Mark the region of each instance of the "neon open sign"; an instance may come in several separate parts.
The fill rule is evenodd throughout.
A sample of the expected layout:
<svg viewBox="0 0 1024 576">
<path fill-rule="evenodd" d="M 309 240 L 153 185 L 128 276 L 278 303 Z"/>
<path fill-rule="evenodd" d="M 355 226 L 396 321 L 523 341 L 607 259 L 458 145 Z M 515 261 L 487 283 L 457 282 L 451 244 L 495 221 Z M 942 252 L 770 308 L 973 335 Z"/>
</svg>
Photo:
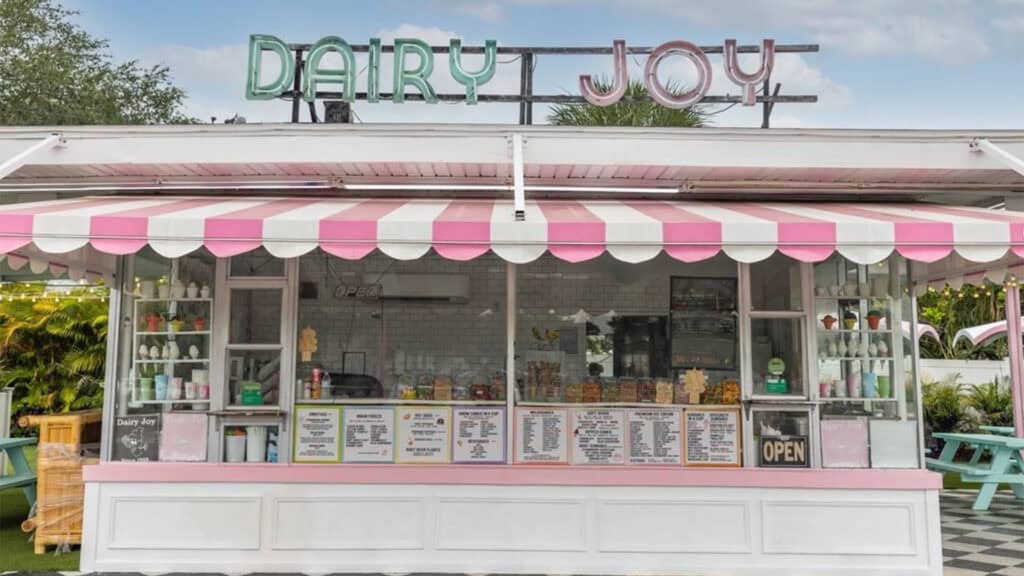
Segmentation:
<svg viewBox="0 0 1024 576">
<path fill-rule="evenodd" d="M 664 43 L 652 50 L 644 66 L 643 81 L 652 99 L 663 106 L 679 109 L 694 105 L 704 98 L 712 83 L 713 71 L 705 50 L 692 43 L 678 40 Z M 340 99 L 347 102 L 356 101 L 356 72 L 355 51 L 344 39 L 328 35 L 312 45 L 302 63 L 300 87 L 304 100 L 315 102 L 320 85 L 341 86 Z M 250 35 L 246 95 L 247 99 L 274 99 L 289 91 L 295 76 L 296 60 L 288 45 L 274 35 Z M 401 38 L 394 41 L 393 55 L 392 102 L 405 102 L 407 90 L 414 89 L 426 103 L 435 103 L 439 101 L 430 79 L 435 67 L 433 49 L 420 39 Z M 767 38 L 761 42 L 759 67 L 752 71 L 745 71 L 740 67 L 736 40 L 724 40 L 722 48 L 725 76 L 742 90 L 741 103 L 748 106 L 756 104 L 755 89 L 767 80 L 774 66 L 775 41 Z M 467 69 L 463 62 L 463 51 L 460 39 L 451 39 L 449 44 L 448 72 L 465 90 L 464 102 L 471 105 L 478 103 L 479 89 L 493 78 L 497 64 L 497 42 L 492 40 L 485 41 L 483 63 L 475 70 Z M 580 75 L 579 80 L 580 94 L 587 102 L 599 106 L 608 106 L 620 101 L 625 94 L 629 83 L 625 40 L 615 40 L 612 49 L 614 70 L 612 86 L 607 93 L 597 90 L 590 75 Z M 692 88 L 684 92 L 672 92 L 658 78 L 659 67 L 670 57 L 683 57 L 695 68 L 696 78 Z M 371 38 L 367 48 L 366 87 L 365 100 L 372 103 L 381 101 L 380 70 L 383 53 L 380 38 Z M 274 78 L 263 78 L 263 58 L 269 53 L 276 56 L 280 65 Z M 330 54 L 340 55 L 340 66 L 326 66 L 323 59 Z"/>
</svg>

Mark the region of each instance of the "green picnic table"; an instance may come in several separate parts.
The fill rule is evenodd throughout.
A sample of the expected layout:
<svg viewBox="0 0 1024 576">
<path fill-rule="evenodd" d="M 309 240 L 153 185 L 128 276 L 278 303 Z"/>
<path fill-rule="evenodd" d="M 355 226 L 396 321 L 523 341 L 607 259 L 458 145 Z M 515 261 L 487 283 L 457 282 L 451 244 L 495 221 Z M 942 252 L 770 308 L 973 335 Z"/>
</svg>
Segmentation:
<svg viewBox="0 0 1024 576">
<path fill-rule="evenodd" d="M 961 479 L 965 482 L 983 484 L 972 508 L 977 511 L 987 510 L 1000 482 L 1009 484 L 1018 499 L 1024 499 L 1024 465 L 1021 458 L 1021 452 L 1024 448 L 1024 438 L 1020 438 L 988 434 L 936 433 L 932 437 L 943 439 L 946 443 L 938 459 L 926 458 L 926 465 L 928 469 L 945 472 L 956 472 L 961 474 Z M 955 456 L 962 447 L 974 450 L 970 462 L 954 462 Z M 987 465 L 980 462 L 983 453 L 991 453 L 991 460 Z"/>
<path fill-rule="evenodd" d="M 30 467 L 23 451 L 23 447 L 36 444 L 37 438 L 1 438 L 0 443 L 0 452 L 6 452 L 15 474 L 8 476 L 0 476 L 0 490 L 17 487 L 21 488 L 31 509 L 35 505 L 36 497 L 36 487 L 37 475 Z"/>
<path fill-rule="evenodd" d="M 1004 436 L 1015 436 L 1015 431 L 1014 427 L 1010 426 L 997 426 L 983 425 L 978 427 L 980 430 L 994 434 Z"/>
</svg>

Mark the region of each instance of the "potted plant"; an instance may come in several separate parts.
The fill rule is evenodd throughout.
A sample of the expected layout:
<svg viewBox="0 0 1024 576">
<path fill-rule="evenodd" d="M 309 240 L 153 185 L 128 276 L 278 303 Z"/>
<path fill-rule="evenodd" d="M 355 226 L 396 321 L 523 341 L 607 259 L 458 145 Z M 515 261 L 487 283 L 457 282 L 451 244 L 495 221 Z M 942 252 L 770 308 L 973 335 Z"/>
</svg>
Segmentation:
<svg viewBox="0 0 1024 576">
<path fill-rule="evenodd" d="M 870 330 L 878 330 L 879 328 L 880 322 L 883 317 L 883 315 L 881 311 L 873 309 L 867 313 L 866 317 Z"/>
<path fill-rule="evenodd" d="M 206 321 L 205 317 L 201 316 L 197 316 L 197 317 L 193 319 L 193 326 L 196 331 L 204 331 L 206 328 Z"/>
<path fill-rule="evenodd" d="M 184 322 L 180 318 L 179 316 L 175 315 L 170 320 L 168 323 L 168 328 L 170 332 L 177 332 L 181 331 L 184 326 Z"/>
<path fill-rule="evenodd" d="M 857 321 L 857 316 L 854 312 L 850 311 L 846 311 L 843 316 L 843 323 L 846 330 L 852 330 L 855 328 Z"/>
<path fill-rule="evenodd" d="M 163 320 L 162 316 L 154 312 L 149 312 L 144 318 L 146 326 L 148 332 L 156 332 L 160 331 L 161 323 Z"/>
<path fill-rule="evenodd" d="M 826 331 L 827 330 L 831 330 L 836 321 L 835 317 L 829 314 L 822 318 L 821 321 Z"/>
</svg>

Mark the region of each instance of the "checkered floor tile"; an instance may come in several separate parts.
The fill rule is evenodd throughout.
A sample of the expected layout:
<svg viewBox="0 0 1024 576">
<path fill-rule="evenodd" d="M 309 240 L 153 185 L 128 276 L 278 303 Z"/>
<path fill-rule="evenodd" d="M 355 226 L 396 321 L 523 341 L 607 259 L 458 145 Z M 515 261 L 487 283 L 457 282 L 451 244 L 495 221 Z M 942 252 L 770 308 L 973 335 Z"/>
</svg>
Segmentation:
<svg viewBox="0 0 1024 576">
<path fill-rule="evenodd" d="M 941 506 L 944 570 L 945 576 L 961 575 L 966 576 L 1024 576 L 1024 502 L 1015 499 L 1010 492 L 997 494 L 987 512 L 975 512 L 971 508 L 978 492 L 971 490 L 948 490 L 942 492 L 940 499 Z"/>
</svg>

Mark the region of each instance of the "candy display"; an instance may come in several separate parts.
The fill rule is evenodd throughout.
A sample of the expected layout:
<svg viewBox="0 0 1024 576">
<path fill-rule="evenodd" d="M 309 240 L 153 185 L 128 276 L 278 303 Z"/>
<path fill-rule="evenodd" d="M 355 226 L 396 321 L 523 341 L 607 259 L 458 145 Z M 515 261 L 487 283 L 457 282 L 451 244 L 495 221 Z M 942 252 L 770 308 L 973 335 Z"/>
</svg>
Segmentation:
<svg viewBox="0 0 1024 576">
<path fill-rule="evenodd" d="M 655 398 L 655 402 L 659 404 L 672 404 L 674 392 L 672 380 L 664 378 L 659 378 L 655 380 L 656 393 Z"/>
<path fill-rule="evenodd" d="M 584 402 L 584 388 L 583 383 L 577 382 L 566 384 L 566 402 L 573 403 L 579 403 Z"/>
<path fill-rule="evenodd" d="M 586 403 L 598 403 L 602 401 L 602 390 L 601 383 L 595 378 L 592 377 L 585 380 L 582 385 L 582 401 Z"/>
<path fill-rule="evenodd" d="M 657 390 L 655 380 L 648 378 L 642 378 L 638 380 L 638 402 L 645 403 L 655 403 L 657 395 Z"/>
</svg>

